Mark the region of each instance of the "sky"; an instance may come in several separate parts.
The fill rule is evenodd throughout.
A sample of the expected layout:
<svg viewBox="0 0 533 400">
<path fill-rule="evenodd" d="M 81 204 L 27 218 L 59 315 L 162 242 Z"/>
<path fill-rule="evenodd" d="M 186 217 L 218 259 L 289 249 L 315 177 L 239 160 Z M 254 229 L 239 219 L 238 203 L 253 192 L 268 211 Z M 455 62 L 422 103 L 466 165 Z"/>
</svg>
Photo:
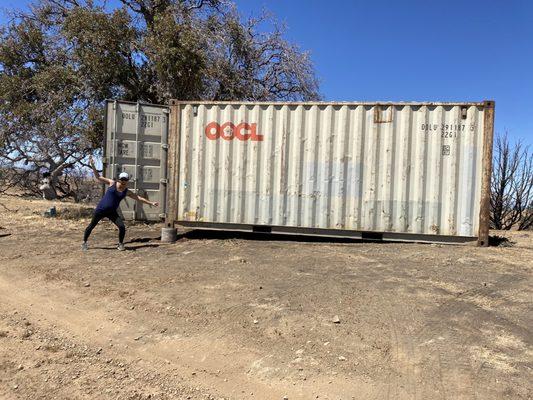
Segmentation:
<svg viewBox="0 0 533 400">
<path fill-rule="evenodd" d="M 237 0 L 238 9 L 246 16 L 257 13 L 265 7 L 287 26 L 286 38 L 311 53 L 321 85 L 321 92 L 327 101 L 480 101 L 488 99 L 496 101 L 495 130 L 501 132 L 507 131 L 514 140 L 521 138 L 533 146 L 533 106 L 526 101 L 533 93 L 533 0 L 429 0 L 375 1 L 343 0 L 330 1 L 318 0 Z"/>
<path fill-rule="evenodd" d="M 520 139 L 533 146 L 533 104 L 527 104 L 529 96 L 533 96 L 533 0 L 424 0 L 380 1 L 338 0 L 334 1 L 314 0 L 236 0 L 237 7 L 244 17 L 260 14 L 264 8 L 287 26 L 286 38 L 311 54 L 320 83 L 320 90 L 324 100 L 337 101 L 471 101 L 496 100 L 496 132 L 508 131 L 512 140 Z M 0 0 L 0 9 L 24 7 L 25 1 Z"/>
</svg>

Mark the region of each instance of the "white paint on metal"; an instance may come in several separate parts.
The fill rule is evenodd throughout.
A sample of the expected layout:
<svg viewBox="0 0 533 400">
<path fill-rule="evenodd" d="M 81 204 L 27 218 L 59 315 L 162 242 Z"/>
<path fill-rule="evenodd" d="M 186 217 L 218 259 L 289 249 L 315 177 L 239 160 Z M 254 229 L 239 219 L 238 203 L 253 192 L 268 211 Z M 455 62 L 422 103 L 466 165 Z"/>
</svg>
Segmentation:
<svg viewBox="0 0 533 400">
<path fill-rule="evenodd" d="M 177 219 L 183 221 L 349 230 L 476 237 L 478 232 L 482 168 L 483 118 L 483 103 L 236 103 L 220 103 L 198 102 L 181 105 L 179 149 L 180 157 Z M 208 138 L 205 129 L 212 122 L 219 123 L 222 138 Z M 253 140 L 250 136 L 252 123 L 262 140 Z M 466 108 L 466 120 L 461 110 Z"/>
</svg>

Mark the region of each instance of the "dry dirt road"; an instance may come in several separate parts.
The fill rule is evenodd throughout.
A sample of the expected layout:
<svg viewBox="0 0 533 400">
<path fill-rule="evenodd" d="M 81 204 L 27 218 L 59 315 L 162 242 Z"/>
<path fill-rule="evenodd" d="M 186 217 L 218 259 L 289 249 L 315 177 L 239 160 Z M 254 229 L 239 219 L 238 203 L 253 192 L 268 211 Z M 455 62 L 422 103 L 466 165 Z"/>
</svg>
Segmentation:
<svg viewBox="0 0 533 400">
<path fill-rule="evenodd" d="M 46 219 L 38 215 L 50 204 L 2 197 L 0 211 L 0 399 L 284 399 L 481 399 L 531 399 L 533 395 L 532 301 L 533 232 L 509 234 L 515 246 L 485 248 L 407 244 L 364 243 L 276 237 L 191 232 L 170 246 L 158 242 L 159 226 L 137 225 L 128 228 L 127 252 L 114 251 L 115 227 L 104 223 L 94 230 L 90 252 L 80 252 L 80 237 L 87 220 Z"/>
</svg>

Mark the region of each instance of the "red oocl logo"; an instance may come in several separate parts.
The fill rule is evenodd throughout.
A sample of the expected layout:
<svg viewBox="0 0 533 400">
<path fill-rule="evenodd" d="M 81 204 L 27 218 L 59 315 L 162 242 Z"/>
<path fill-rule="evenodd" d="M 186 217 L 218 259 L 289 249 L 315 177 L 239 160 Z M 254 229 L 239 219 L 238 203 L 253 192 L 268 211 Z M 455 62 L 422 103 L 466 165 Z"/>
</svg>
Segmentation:
<svg viewBox="0 0 533 400">
<path fill-rule="evenodd" d="M 220 124 L 216 122 L 211 122 L 205 126 L 205 134 L 208 139 L 212 140 L 216 140 L 220 138 L 230 141 L 236 138 L 237 139 L 243 141 L 249 140 L 254 141 L 263 141 L 264 136 L 257 133 L 257 123 L 241 123 L 236 125 L 231 122 Z"/>
</svg>

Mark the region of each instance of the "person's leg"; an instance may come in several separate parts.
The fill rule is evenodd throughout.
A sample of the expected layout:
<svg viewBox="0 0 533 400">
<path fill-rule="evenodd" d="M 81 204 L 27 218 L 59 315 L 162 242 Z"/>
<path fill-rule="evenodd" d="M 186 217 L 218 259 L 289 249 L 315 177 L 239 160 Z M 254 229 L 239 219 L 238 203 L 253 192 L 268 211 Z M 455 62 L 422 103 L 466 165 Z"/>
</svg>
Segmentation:
<svg viewBox="0 0 533 400">
<path fill-rule="evenodd" d="M 86 243 L 91 233 L 94 228 L 105 215 L 97 211 L 95 211 L 93 215 L 92 219 L 90 223 L 87 227 L 84 233 L 84 236 L 83 241 Z"/>
<path fill-rule="evenodd" d="M 115 213 L 107 217 L 118 227 L 119 231 L 119 244 L 123 244 L 124 239 L 126 230 L 125 225 L 122 219 L 118 214 L 119 213 Z"/>
</svg>

